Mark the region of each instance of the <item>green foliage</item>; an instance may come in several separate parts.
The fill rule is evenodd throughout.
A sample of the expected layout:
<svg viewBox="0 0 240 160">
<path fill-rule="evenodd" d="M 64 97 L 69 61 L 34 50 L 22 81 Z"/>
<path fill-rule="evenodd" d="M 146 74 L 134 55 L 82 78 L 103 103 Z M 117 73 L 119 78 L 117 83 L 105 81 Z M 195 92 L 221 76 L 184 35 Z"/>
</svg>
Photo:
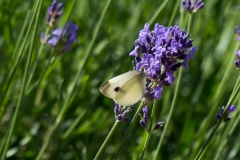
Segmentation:
<svg viewBox="0 0 240 160">
<path fill-rule="evenodd" d="M 100 1 L 88 1 L 84 0 L 72 1 L 62 0 L 63 6 L 63 14 L 49 33 L 59 27 L 64 27 L 67 21 L 74 23 L 79 26 L 77 38 L 77 42 L 71 46 L 71 50 L 58 57 L 52 57 L 53 50 L 51 46 L 46 45 L 41 49 L 40 34 L 46 31 L 46 22 L 47 7 L 51 5 L 51 1 L 45 1 L 34 10 L 39 1 L 1 0 L 0 5 L 0 105 L 0 157 L 4 159 L 4 149 L 9 159 L 78 159 L 93 159 L 97 153 L 115 122 L 113 110 L 114 106 L 113 100 L 103 96 L 99 90 L 100 85 L 108 79 L 133 69 L 133 58 L 128 55 L 134 47 L 134 42 L 145 23 L 149 23 L 152 30 L 156 22 L 165 26 L 181 25 L 181 29 L 187 30 L 188 13 L 180 13 L 180 1 L 161 1 L 157 0 L 151 1 L 126 0 L 114 1 L 107 7 L 108 0 Z M 176 103 L 159 151 L 157 159 L 193 159 L 205 142 L 217 121 L 215 117 L 221 106 L 226 106 L 238 78 L 238 71 L 234 65 L 235 51 L 239 50 L 239 42 L 234 34 L 234 26 L 240 25 L 240 11 L 236 9 L 240 3 L 236 0 L 212 0 L 205 2 L 205 7 L 192 15 L 191 27 L 189 31 L 194 44 L 198 49 L 193 60 L 189 61 L 189 66 L 183 73 Z M 231 121 L 220 126 L 201 159 L 236 159 L 240 156 L 239 124 L 239 94 L 232 103 L 237 107 L 236 111 L 230 115 Z M 139 125 L 139 116 L 132 127 L 124 143 L 120 153 L 117 159 L 139 159 L 142 152 L 147 135 L 146 131 Z M 113 159 L 130 123 L 119 123 L 113 132 L 99 159 Z M 157 102 L 154 122 L 167 120 L 176 85 L 165 87 L 162 99 Z M 145 155 L 146 159 L 153 159 L 162 134 L 163 127 L 151 136 Z M 129 115 L 132 119 L 137 109 L 136 103 Z M 173 16 L 173 23 L 169 22 Z M 13 125 L 13 132 L 9 130 Z M 181 24 L 181 16 L 183 16 L 183 20 Z M 28 29 L 32 25 L 28 35 Z M 9 135 L 9 147 L 7 141 Z M 176 14 L 173 13 L 176 7 Z M 14 124 L 14 114 L 16 119 Z"/>
</svg>

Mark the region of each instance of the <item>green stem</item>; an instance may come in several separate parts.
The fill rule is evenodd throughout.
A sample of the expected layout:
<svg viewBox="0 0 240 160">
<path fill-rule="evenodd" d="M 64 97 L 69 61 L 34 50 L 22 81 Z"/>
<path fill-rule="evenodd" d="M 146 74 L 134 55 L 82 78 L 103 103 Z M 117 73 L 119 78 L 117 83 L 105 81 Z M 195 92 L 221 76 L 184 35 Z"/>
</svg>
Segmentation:
<svg viewBox="0 0 240 160">
<path fill-rule="evenodd" d="M 233 123 L 227 126 L 224 131 L 223 135 L 219 141 L 219 143 L 217 145 L 217 151 L 214 155 L 214 157 L 215 155 L 214 160 L 222 159 L 220 157 L 220 155 L 225 152 L 223 151 L 225 146 L 227 143 L 229 139 L 228 137 L 231 135 L 236 128 L 238 123 L 239 123 L 240 118 L 240 114 L 239 111 L 236 115 L 236 119 L 234 119 Z"/>
<path fill-rule="evenodd" d="M 187 29 L 188 32 L 190 32 L 191 25 L 192 21 L 192 16 L 193 15 L 189 14 L 188 24 Z"/>
<path fill-rule="evenodd" d="M 29 76 L 27 84 L 27 89 L 32 79 L 34 74 L 40 58 L 40 56 L 42 52 L 43 48 L 45 44 L 41 43 L 41 45 L 39 49 L 35 60 L 34 59 L 34 63 L 32 67 L 31 66 L 32 69 Z M 50 28 L 48 27 L 47 27 L 44 35 L 45 35 L 44 39 L 46 39 L 47 36 Z"/>
<path fill-rule="evenodd" d="M 138 108 L 138 109 L 135 114 L 126 132 L 125 133 L 121 143 L 116 154 L 114 158 L 115 160 L 117 158 L 121 150 L 124 143 L 129 132 L 136 120 L 138 116 L 138 115 L 140 112 L 143 106 L 143 103 L 141 103 L 139 107 Z"/>
<path fill-rule="evenodd" d="M 27 39 L 29 35 L 30 31 L 29 28 L 26 34 L 25 38 L 22 43 L 22 39 L 20 38 L 22 38 L 25 30 L 28 23 L 27 23 L 30 16 L 30 12 L 28 12 L 28 13 L 25 20 L 21 31 L 19 37 L 20 37 L 15 49 L 14 53 L 13 54 L 13 59 L 12 59 L 10 64 L 11 64 L 12 69 L 8 69 L 11 71 L 5 76 L 0 88 L 2 89 L 4 88 L 3 94 L 1 95 L 0 102 L 0 119 L 1 119 L 5 109 L 5 104 L 8 100 L 5 99 L 6 94 L 7 95 L 13 80 L 16 72 L 20 63 L 23 53 L 25 45 L 26 45 Z M 3 87 L 6 82 L 7 82 L 7 86 L 5 88 Z M 21 42 L 21 47 L 20 45 L 20 40 Z"/>
<path fill-rule="evenodd" d="M 179 3 L 180 5 L 182 0 L 178 0 L 178 2 L 177 2 L 171 15 L 171 17 L 168 24 L 168 27 L 172 25 L 173 23 L 174 18 L 178 9 L 179 9 Z"/>
<path fill-rule="evenodd" d="M 58 127 L 55 123 L 55 125 L 51 127 L 50 128 L 47 133 L 45 137 L 44 142 L 49 142 L 51 137 L 51 136 L 57 128 Z M 49 143 L 44 143 L 41 147 L 41 149 L 38 154 L 36 158 L 36 160 L 40 160 L 48 144 Z"/>
<path fill-rule="evenodd" d="M 107 144 L 110 139 L 110 138 L 114 132 L 117 127 L 119 123 L 119 122 L 116 121 L 109 133 L 108 135 L 101 146 L 96 155 L 94 158 L 94 160 L 98 160 L 100 155 L 105 147 L 106 147 Z"/>
<path fill-rule="evenodd" d="M 86 110 L 82 110 L 84 111 L 81 111 L 80 115 L 78 116 L 77 117 L 71 125 L 63 135 L 61 138 L 63 139 L 67 139 L 71 134 L 76 127 L 79 123 L 85 114 L 86 112 Z"/>
<path fill-rule="evenodd" d="M 144 159 L 144 156 L 147 149 L 150 138 L 152 134 L 152 129 L 153 131 L 152 125 L 155 113 L 157 101 L 158 100 L 154 99 L 154 102 L 151 114 L 150 119 L 149 125 L 147 138 L 145 142 L 144 147 L 142 152 L 141 157 L 140 159 Z"/>
<path fill-rule="evenodd" d="M 169 123 L 172 116 L 173 111 L 175 107 L 175 104 L 177 100 L 177 96 L 179 91 L 181 79 L 182 77 L 183 69 L 181 66 L 180 71 L 178 77 L 178 82 L 177 80 L 176 88 L 174 94 L 173 100 L 171 105 L 168 117 L 164 125 L 164 129 L 163 130 L 162 135 L 158 144 L 155 154 L 155 155 L 153 159 L 155 160 L 159 158 L 156 157 L 158 157 L 158 153 L 159 153 L 162 142 L 164 137 L 165 137 L 166 131 L 168 128 Z"/>
<path fill-rule="evenodd" d="M 234 89 L 232 93 L 231 97 L 230 97 L 223 114 L 221 118 L 215 126 L 210 134 L 208 138 L 201 149 L 199 151 L 194 160 L 198 160 L 201 159 L 201 158 L 203 155 L 207 147 L 210 143 L 217 130 L 225 117 L 231 105 L 230 105 L 233 101 L 238 93 L 240 89 L 240 84 L 238 84 Z M 239 76 L 238 82 L 240 82 L 240 78 Z"/>
<path fill-rule="evenodd" d="M 26 94 L 28 95 L 34 88 L 38 88 L 41 84 L 43 80 L 47 78 L 47 77 L 53 70 L 55 66 L 59 61 L 61 58 L 62 57 L 60 57 L 56 59 L 49 65 L 51 66 L 47 66 L 41 74 L 39 79 L 38 80 L 38 81 L 33 84 L 28 87 L 30 88 L 27 88 Z"/>
<path fill-rule="evenodd" d="M 168 1 L 169 0 L 164 0 L 166 1 L 163 1 L 161 5 L 158 9 L 158 10 L 154 12 L 154 14 L 150 20 L 149 21 L 149 25 L 150 25 L 155 21 L 157 17 L 161 12 L 166 5 Z"/>
<path fill-rule="evenodd" d="M 13 132 L 13 128 L 14 130 L 17 119 L 20 107 L 25 93 L 25 89 L 27 82 L 27 77 L 30 66 L 32 56 L 33 52 L 33 47 L 35 43 L 34 43 L 35 41 L 36 33 L 38 25 L 39 16 L 42 5 L 42 0 L 39 0 L 37 3 L 36 8 L 35 8 L 31 23 L 29 24 L 33 24 L 35 18 L 36 16 L 36 22 L 34 25 L 34 27 L 31 42 L 26 64 L 23 77 L 20 93 L 16 108 L 13 116 L 11 126 L 10 124 L 10 129 L 8 133 L 2 156 L 2 160 L 4 160 L 6 157 L 6 155 L 10 142 Z M 33 25 L 30 25 L 29 30 L 31 30 L 32 26 Z"/>
<path fill-rule="evenodd" d="M 140 160 L 143 160 L 144 158 L 145 153 L 147 149 L 148 144 L 150 139 L 150 137 L 152 133 L 153 132 L 148 132 L 146 140 L 144 146 L 141 156 Z"/>
</svg>

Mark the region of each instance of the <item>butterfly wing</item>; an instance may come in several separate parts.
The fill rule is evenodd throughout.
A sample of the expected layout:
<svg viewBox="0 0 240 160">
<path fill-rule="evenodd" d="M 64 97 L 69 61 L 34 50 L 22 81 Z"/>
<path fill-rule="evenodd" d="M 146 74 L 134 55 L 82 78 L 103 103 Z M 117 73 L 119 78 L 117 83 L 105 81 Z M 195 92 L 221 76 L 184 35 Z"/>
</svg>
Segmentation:
<svg viewBox="0 0 240 160">
<path fill-rule="evenodd" d="M 108 81 L 104 83 L 103 83 L 99 89 L 104 95 L 112 99 L 115 99 L 116 95 L 121 87 L 132 78 L 135 76 L 140 74 L 140 72 L 138 71 L 128 71 L 130 72 L 125 73 L 113 78 Z"/>
<path fill-rule="evenodd" d="M 138 72 L 141 74 L 136 75 L 123 84 L 123 86 L 119 88 L 115 98 L 114 99 L 116 103 L 121 105 L 124 106 L 129 106 L 134 104 L 138 102 L 142 97 L 144 92 L 144 88 L 146 79 L 145 73 Z"/>
</svg>

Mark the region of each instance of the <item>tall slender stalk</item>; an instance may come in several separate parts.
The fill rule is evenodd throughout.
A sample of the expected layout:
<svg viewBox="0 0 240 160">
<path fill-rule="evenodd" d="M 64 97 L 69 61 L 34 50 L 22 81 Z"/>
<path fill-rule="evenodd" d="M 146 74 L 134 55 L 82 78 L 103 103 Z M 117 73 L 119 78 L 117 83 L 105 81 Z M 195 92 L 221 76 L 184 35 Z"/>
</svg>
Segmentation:
<svg viewBox="0 0 240 160">
<path fill-rule="evenodd" d="M 143 106 L 143 103 L 141 103 L 136 112 L 129 126 L 126 131 L 119 147 L 114 157 L 114 159 L 118 159 L 117 158 L 122 148 L 128 134 L 133 125 L 137 119 L 138 115 L 140 112 Z"/>
<path fill-rule="evenodd" d="M 157 15 L 158 17 L 159 15 L 162 11 L 164 7 L 165 7 L 169 0 L 167 0 L 163 1 L 163 2 L 156 12 L 154 14 L 150 20 L 149 21 L 149 25 L 150 25 L 157 19 Z"/>
<path fill-rule="evenodd" d="M 0 91 L 1 89 L 5 89 L 0 97 L 0 119 L 1 119 L 5 109 L 5 103 L 7 98 L 5 98 L 8 93 L 9 89 L 11 88 L 12 82 L 14 78 L 15 74 L 17 70 L 23 54 L 24 48 L 26 44 L 27 38 L 29 36 L 29 32 L 30 30 L 28 29 L 27 33 L 23 42 L 21 40 L 24 34 L 24 32 L 26 29 L 28 23 L 27 23 L 30 16 L 30 12 L 27 13 L 23 26 L 19 35 L 18 41 L 12 57 L 12 59 L 10 63 L 11 64 L 11 68 L 9 68 L 10 72 L 7 72 L 2 83 L 0 87 Z M 5 88 L 2 86 L 5 86 L 5 83 L 7 83 Z M 19 43 L 22 42 L 21 44 Z"/>
<path fill-rule="evenodd" d="M 157 101 L 155 98 L 154 101 L 152 111 L 151 113 L 149 126 L 146 140 L 144 146 L 141 156 L 140 160 L 141 158 L 141 160 L 144 159 L 144 156 L 147 149 L 150 138 L 152 134 L 152 125 L 155 113 L 156 113 L 156 107 Z"/>
<path fill-rule="evenodd" d="M 10 127 L 10 129 L 8 133 L 2 156 L 2 160 L 4 160 L 6 157 L 7 150 L 9 146 L 10 142 L 17 119 L 20 107 L 25 93 L 25 89 L 27 82 L 27 77 L 30 66 L 32 56 L 33 52 L 33 48 L 37 30 L 39 17 L 42 5 L 42 0 L 38 0 L 36 4 L 36 8 L 34 9 L 34 13 L 31 21 L 30 26 L 28 31 L 30 32 L 33 23 L 35 18 L 36 18 L 36 21 L 34 25 L 32 37 L 29 52 L 27 58 L 27 60 L 24 72 L 21 88 L 19 97 L 17 105 L 14 113 Z M 27 36 L 26 37 L 27 39 Z"/>
<path fill-rule="evenodd" d="M 164 136 L 165 138 L 166 130 L 168 129 L 168 125 L 170 120 L 172 116 L 173 111 L 175 107 L 175 104 L 177 99 L 178 91 L 179 93 L 180 84 L 182 76 L 183 68 L 180 68 L 179 75 L 178 74 L 178 79 L 175 90 L 173 99 L 170 109 L 167 119 L 164 125 L 163 131 L 159 142 L 156 150 L 155 153 L 153 160 L 157 160 L 158 158 L 158 154 L 160 150 L 162 143 Z"/>
<path fill-rule="evenodd" d="M 103 143 L 97 153 L 94 158 L 94 160 L 98 160 L 100 156 L 100 155 L 105 147 L 106 147 L 107 143 L 110 139 L 110 138 L 114 132 L 117 127 L 119 123 L 116 121 L 111 129 Z"/>
</svg>

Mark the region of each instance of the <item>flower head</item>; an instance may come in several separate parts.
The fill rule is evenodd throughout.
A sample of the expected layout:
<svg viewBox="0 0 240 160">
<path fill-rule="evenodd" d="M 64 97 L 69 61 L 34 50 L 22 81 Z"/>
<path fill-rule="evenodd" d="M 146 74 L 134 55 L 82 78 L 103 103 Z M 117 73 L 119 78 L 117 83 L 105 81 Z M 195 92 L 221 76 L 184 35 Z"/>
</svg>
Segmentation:
<svg viewBox="0 0 240 160">
<path fill-rule="evenodd" d="M 144 99 L 151 100 L 154 98 L 161 99 L 162 94 L 163 90 L 163 86 L 168 86 L 172 84 L 175 80 L 174 73 L 178 68 L 182 66 L 186 68 L 189 66 L 187 64 L 189 60 L 194 58 L 194 53 L 198 49 L 195 47 L 192 48 L 192 44 L 193 40 L 189 38 L 190 34 L 183 30 L 180 30 L 178 26 L 173 26 L 169 28 L 156 24 L 153 31 L 149 31 L 149 25 L 145 23 L 144 29 L 140 31 L 139 38 L 135 42 L 135 46 L 134 50 L 129 55 L 135 57 L 135 65 L 134 70 L 145 70 L 147 77 L 147 81 L 149 85 L 145 88 Z"/>
<path fill-rule="evenodd" d="M 78 27 L 76 24 L 73 24 L 67 23 L 66 27 L 62 30 L 62 28 L 59 28 L 53 31 L 52 34 L 53 36 L 48 40 L 48 44 L 53 45 L 51 46 L 56 47 L 58 41 L 59 39 L 59 45 L 58 45 L 60 48 L 60 53 L 62 53 L 66 51 L 66 50 L 70 50 L 70 47 L 72 43 L 76 41 L 76 39 Z M 58 37 L 61 36 L 60 38 Z"/>
<path fill-rule="evenodd" d="M 62 15 L 63 11 L 62 12 L 63 4 L 61 3 L 57 3 L 57 1 L 55 0 L 53 0 L 52 4 L 48 8 L 47 16 L 46 20 L 47 26 L 51 27 L 55 24 L 57 19 Z"/>
<path fill-rule="evenodd" d="M 202 0 L 197 0 L 199 1 L 195 0 L 194 1 L 192 0 L 183 0 L 182 3 L 183 8 L 184 8 L 190 13 L 196 13 L 197 11 L 198 10 L 203 8 L 204 6 L 204 2 L 203 4 Z"/>
<path fill-rule="evenodd" d="M 123 110 L 123 107 L 119 105 L 116 103 L 115 104 L 114 111 L 115 117 L 117 122 L 128 122 L 131 120 L 129 119 L 131 118 L 127 117 L 127 113 L 131 111 L 131 110 L 129 107 L 127 110 Z"/>
<path fill-rule="evenodd" d="M 240 70 L 240 50 L 236 51 L 238 52 L 235 52 L 238 58 L 238 59 L 234 61 L 236 62 L 234 62 L 238 70 Z"/>
<path fill-rule="evenodd" d="M 226 113 L 226 114 L 223 119 L 224 122 L 226 122 L 230 121 L 231 118 L 229 116 L 230 113 L 235 111 L 236 107 L 233 105 L 231 105 Z M 219 121 L 222 117 L 225 109 L 225 106 L 221 106 L 223 107 L 221 108 L 219 113 L 215 115 L 217 116 L 216 117 Z"/>
</svg>

